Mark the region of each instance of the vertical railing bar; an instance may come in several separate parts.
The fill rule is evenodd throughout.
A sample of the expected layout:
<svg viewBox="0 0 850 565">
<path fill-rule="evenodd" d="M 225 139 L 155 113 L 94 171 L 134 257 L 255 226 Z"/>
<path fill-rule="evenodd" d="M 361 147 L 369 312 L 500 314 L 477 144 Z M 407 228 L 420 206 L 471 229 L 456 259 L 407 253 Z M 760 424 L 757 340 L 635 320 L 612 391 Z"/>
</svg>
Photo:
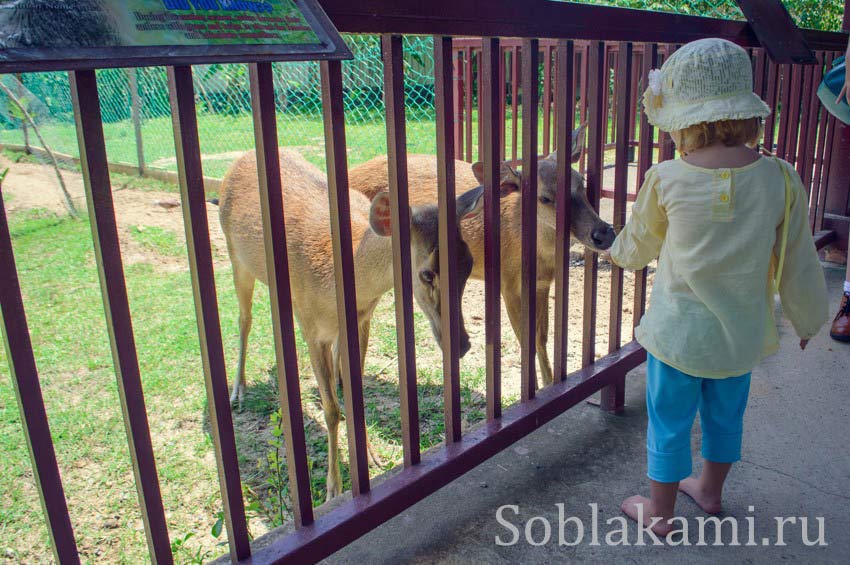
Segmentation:
<svg viewBox="0 0 850 565">
<path fill-rule="evenodd" d="M 753 53 L 754 63 L 754 92 L 760 97 L 765 98 L 765 73 L 766 69 L 765 62 L 766 56 L 763 48 L 756 48 Z"/>
<path fill-rule="evenodd" d="M 483 136 L 483 123 L 482 114 L 483 110 L 482 103 L 481 86 L 483 78 L 482 59 L 483 55 L 481 47 L 475 50 L 476 63 L 477 87 L 477 108 L 478 118 L 477 137 L 477 160 L 479 161 L 483 160 L 482 136 Z"/>
<path fill-rule="evenodd" d="M 640 132 L 637 183 L 639 188 L 643 185 L 647 172 L 652 165 L 653 160 L 654 128 L 649 122 L 645 112 L 640 113 Z M 633 313 L 633 333 L 638 326 L 646 308 L 647 282 L 648 270 L 645 268 L 635 274 L 635 283 Z M 658 56 L 658 43 L 646 43 L 644 49 L 642 75 L 644 85 L 648 84 L 649 72 L 656 67 Z"/>
<path fill-rule="evenodd" d="M 463 116 L 464 109 L 463 102 L 464 92 L 463 57 L 463 49 L 455 49 L 453 53 L 452 63 L 453 67 L 453 82 L 452 86 L 454 98 L 453 109 L 455 120 L 453 125 L 454 141 L 455 147 L 459 155 L 463 155 L 463 140 L 464 134 L 463 125 L 464 121 Z"/>
<path fill-rule="evenodd" d="M 635 159 L 637 150 L 638 135 L 637 130 L 640 114 L 638 101 L 640 97 L 638 91 L 641 74 L 638 72 L 632 72 L 632 79 L 630 83 L 630 91 L 631 89 L 629 112 L 629 133 L 628 137 L 629 143 L 629 158 L 630 162 Z M 638 53 L 636 48 L 632 60 L 632 69 L 641 69 L 645 54 Z M 635 194 L 639 190 L 639 184 L 635 188 Z"/>
<path fill-rule="evenodd" d="M 296 527 L 306 526 L 313 522 L 311 483 L 307 457 L 296 348 L 285 223 L 285 218 L 275 105 L 273 70 L 270 63 L 249 64 L 249 73 L 258 175 L 259 199 L 263 223 L 264 245 L 274 338 L 279 392 L 293 515 Z"/>
<path fill-rule="evenodd" d="M 526 401 L 534 398 L 536 387 L 536 327 L 537 291 L 536 287 L 537 255 L 537 164 L 539 77 L 539 43 L 537 39 L 524 39 L 522 45 L 522 110 L 523 126 L 522 155 L 521 221 L 522 229 L 522 282 L 520 315 L 521 337 L 521 400 Z"/>
<path fill-rule="evenodd" d="M 81 167 L 83 174 L 96 260 L 123 416 L 149 552 L 152 562 L 157 564 L 173 562 L 166 522 L 150 435 L 125 282 L 110 182 L 95 70 L 70 72 L 71 95 L 75 116 Z"/>
<path fill-rule="evenodd" d="M 605 44 L 600 41 L 593 41 L 589 44 L 587 62 L 588 66 L 587 75 L 588 151 L 586 177 L 586 185 L 589 202 L 598 213 L 602 186 L 603 148 L 604 134 L 603 129 L 607 126 L 604 113 L 605 106 L 603 98 L 607 95 L 608 87 L 605 71 Z M 584 256 L 584 301 L 582 321 L 583 326 L 582 343 L 582 367 L 590 365 L 595 359 L 598 257 L 594 251 L 586 248 Z"/>
<path fill-rule="evenodd" d="M 787 137 L 786 144 L 786 154 L 785 158 L 792 164 L 796 164 L 796 154 L 801 123 L 801 99 L 803 83 L 803 76 L 804 70 L 811 67 L 795 65 L 791 67 L 792 73 L 791 89 L 790 110 L 786 133 Z"/>
<path fill-rule="evenodd" d="M 246 520 L 233 424 L 228 392 L 226 370 L 221 333 L 205 197 L 202 165 L 200 152 L 193 80 L 191 67 L 180 66 L 167 69 L 176 158 L 190 271 L 206 391 L 210 425 L 215 450 L 222 501 L 231 559 L 235 561 L 247 558 L 251 552 Z"/>
<path fill-rule="evenodd" d="M 490 421 L 501 417 L 501 309 L 500 290 L 501 272 L 500 249 L 500 163 L 503 157 L 504 103 L 502 96 L 504 90 L 503 57 L 498 38 L 484 38 L 482 54 L 483 71 L 482 94 L 483 110 L 480 118 L 483 124 L 482 154 L 484 166 L 484 247 L 485 269 L 485 356 L 487 417 Z"/>
<path fill-rule="evenodd" d="M 448 58 L 451 51 L 451 38 L 438 36 L 434 38 L 435 80 L 436 145 L 437 151 L 439 251 L 444 392 L 444 414 L 446 443 L 453 443 L 461 440 L 460 379 L 459 359 L 460 355 L 460 300 L 456 267 L 456 245 L 455 236 L 457 229 L 455 190 L 455 149 L 448 134 L 451 129 L 451 116 L 447 110 L 452 104 Z"/>
<path fill-rule="evenodd" d="M 30 456 L 35 483 L 43 510 L 54 558 L 57 563 L 81 563 L 69 514 L 43 399 L 19 282 L 1 188 L 0 190 L 0 323 L 3 327 L 4 343 L 11 377 L 20 413 L 20 419 Z"/>
<path fill-rule="evenodd" d="M 813 169 L 814 145 L 817 133 L 816 128 L 818 121 L 818 105 L 817 90 L 819 82 L 816 78 L 816 70 L 821 67 L 807 66 L 805 73 L 803 104 L 804 108 L 798 153 L 797 169 L 803 181 L 807 194 L 811 194 L 811 182 Z M 821 55 L 817 52 L 816 57 L 821 61 Z"/>
<path fill-rule="evenodd" d="M 837 123 L 837 119 L 832 114 L 828 114 L 826 137 L 824 148 L 824 155 L 818 199 L 818 203 L 814 227 L 814 233 L 822 230 L 830 176 L 831 172 L 832 148 L 834 139 L 836 135 Z"/>
<path fill-rule="evenodd" d="M 472 136 L 473 129 L 472 125 L 473 121 L 473 68 L 472 49 L 468 47 L 464 50 L 466 62 L 465 71 L 465 97 L 464 97 L 466 121 L 466 145 L 465 160 L 472 163 L 473 157 L 473 134 Z"/>
<path fill-rule="evenodd" d="M 321 61 L 322 85 L 322 101 L 327 162 L 328 182 L 337 305 L 338 324 L 340 331 L 338 342 L 338 356 L 344 392 L 352 493 L 355 497 L 367 493 L 370 489 L 362 380 L 362 369 L 360 361 L 359 330 L 354 269 L 345 128 L 341 61 Z"/>
<path fill-rule="evenodd" d="M 416 465 L 420 460 L 420 449 L 413 310 L 410 234 L 410 210 L 408 200 L 408 182 L 404 90 L 403 50 L 402 37 L 397 35 L 383 35 L 382 40 L 382 51 L 384 70 L 384 90 L 387 138 L 389 185 L 393 254 L 393 269 L 398 357 L 403 453 L 405 466 Z"/>
<path fill-rule="evenodd" d="M 587 122 L 588 92 L 588 86 L 587 82 L 588 72 L 588 62 L 589 44 L 585 43 L 582 47 L 581 52 L 581 62 L 576 70 L 577 76 L 575 80 L 579 80 L 580 96 L 579 120 L 581 124 Z M 586 169 L 587 151 L 582 153 L 579 163 L 579 170 L 580 174 L 585 175 Z M 572 123 L 570 127 L 575 127 Z"/>
<path fill-rule="evenodd" d="M 829 113 L 818 101 L 817 105 L 820 111 L 820 115 L 818 125 L 817 146 L 815 158 L 810 210 L 809 217 L 813 232 L 817 224 L 817 214 L 826 201 L 821 200 L 822 192 L 821 188 L 826 186 L 822 183 L 822 178 L 824 171 L 825 152 L 827 143 L 827 139 L 826 135 L 828 123 Z M 833 51 L 825 54 L 825 59 L 824 63 L 826 68 L 831 68 L 835 56 Z"/>
<path fill-rule="evenodd" d="M 572 41 L 559 40 L 557 46 L 557 58 L 555 86 L 555 113 L 561 120 L 556 119 L 557 156 L 556 229 L 555 259 L 554 379 L 555 381 L 564 380 L 568 372 L 568 351 L 569 337 L 568 333 L 570 273 L 569 266 L 572 204 L 571 183 L 571 153 L 573 129 L 576 109 L 573 78 L 574 70 L 574 45 Z"/>
<path fill-rule="evenodd" d="M 605 124 L 602 133 L 603 161 L 604 163 L 604 155 L 605 147 L 608 142 L 610 131 L 609 126 L 612 110 L 610 102 L 611 93 L 610 82 L 612 60 L 611 46 L 607 43 L 603 41 L 605 87 L 603 101 L 602 99 L 604 120 Z"/>
<path fill-rule="evenodd" d="M 767 74 L 766 102 L 771 109 L 771 113 L 766 119 L 763 145 L 769 152 L 774 152 L 774 138 L 777 116 L 778 72 L 779 68 L 777 64 L 769 59 Z"/>
<path fill-rule="evenodd" d="M 552 83 L 552 95 L 550 104 L 552 107 L 552 121 L 550 126 L 552 129 L 552 151 L 557 151 L 558 147 L 558 82 L 557 78 L 558 70 L 558 44 L 557 42 L 549 47 L 549 57 L 553 58 L 551 74 L 553 78 L 551 79 Z M 573 113 L 573 119 L 575 122 L 575 113 Z"/>
<path fill-rule="evenodd" d="M 631 104 L 631 82 L 633 55 L 633 43 L 621 42 L 618 47 L 616 74 L 616 125 L 613 224 L 618 232 L 625 224 L 628 181 L 628 164 L 630 131 L 629 126 L 629 111 Z M 611 269 L 608 350 L 609 354 L 619 350 L 621 345 L 624 277 L 624 270 L 612 262 Z M 603 387 L 601 391 L 601 409 L 611 412 L 621 412 L 624 404 L 625 380 L 624 375 L 613 384 Z"/>
<path fill-rule="evenodd" d="M 506 98 L 507 94 L 506 81 L 506 60 L 508 53 L 507 49 L 500 47 L 499 56 L 499 65 L 498 69 L 499 83 L 498 93 L 499 99 L 499 115 L 498 119 L 499 127 L 499 160 L 502 161 L 506 159 Z"/>
<path fill-rule="evenodd" d="M 630 85 L 632 80 L 633 44 L 628 42 L 619 43 L 616 72 L 617 95 L 616 100 L 616 133 L 613 222 L 615 230 L 619 232 L 625 224 L 626 216 L 626 203 L 628 183 L 628 161 L 630 140 L 629 119 L 629 111 L 632 95 Z M 619 266 L 612 264 L 610 294 L 609 325 L 609 354 L 620 348 L 624 273 Z"/>
<path fill-rule="evenodd" d="M 511 161 L 513 165 L 517 162 L 518 152 L 518 108 L 519 80 L 518 76 L 520 67 L 519 54 L 519 50 L 517 46 L 513 46 L 511 52 L 511 84 L 512 100 L 511 104 L 512 110 L 512 140 Z"/>
<path fill-rule="evenodd" d="M 668 132 L 663 132 L 659 132 L 659 162 L 672 159 L 675 157 L 675 144 Z M 671 56 L 676 51 L 677 45 L 667 44 L 664 50 L 665 56 L 665 60 Z"/>
<path fill-rule="evenodd" d="M 551 91 L 552 81 L 551 77 L 552 69 L 552 46 L 543 46 L 544 57 L 543 64 L 544 73 L 543 82 L 543 96 L 542 100 L 543 122 L 543 142 L 542 153 L 544 156 L 550 154 L 550 144 L 551 134 L 550 129 L 551 99 Z"/>
<path fill-rule="evenodd" d="M 786 159 L 787 138 L 791 106 L 790 101 L 791 95 L 792 69 L 792 65 L 783 64 L 781 67 L 781 85 L 779 99 L 777 106 L 779 113 L 779 126 L 777 142 L 777 155 L 781 158 Z"/>
</svg>

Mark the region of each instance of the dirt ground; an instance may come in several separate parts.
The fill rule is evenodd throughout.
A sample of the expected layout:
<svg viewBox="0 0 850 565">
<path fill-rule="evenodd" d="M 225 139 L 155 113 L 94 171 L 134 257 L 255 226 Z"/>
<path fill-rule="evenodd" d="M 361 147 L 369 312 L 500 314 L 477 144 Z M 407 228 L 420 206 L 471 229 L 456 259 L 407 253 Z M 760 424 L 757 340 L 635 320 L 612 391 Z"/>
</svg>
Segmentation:
<svg viewBox="0 0 850 565">
<path fill-rule="evenodd" d="M 146 262 L 168 271 L 187 270 L 185 257 L 160 254 L 135 242 L 129 235 L 130 228 L 155 227 L 173 232 L 180 243 L 185 243 L 179 194 L 171 192 L 142 191 L 115 185 L 113 196 L 123 256 L 126 263 Z M 40 164 L 14 163 L 0 155 L 0 169 L 9 167 L 10 171 L 3 184 L 3 191 L 9 213 L 24 209 L 41 208 L 63 214 L 64 210 L 55 175 L 51 168 Z M 472 348 L 461 364 L 462 371 L 482 371 L 484 366 L 484 289 L 482 281 L 470 281 L 463 298 L 463 309 Z M 573 245 L 571 260 L 568 371 L 580 369 L 584 294 L 582 245 Z M 385 394 L 388 400 L 379 397 L 378 406 L 397 405 L 397 384 L 395 357 L 379 349 L 378 339 L 372 338 L 367 359 L 366 394 Z M 508 399 L 518 399 L 520 376 L 520 348 L 502 308 L 502 364 L 503 396 Z M 596 352 L 599 358 L 608 352 L 610 265 L 601 260 L 599 269 L 597 303 Z M 219 270 L 230 268 L 216 205 L 208 204 L 207 209 L 213 252 Z M 254 442 L 261 447 L 269 434 L 267 416 L 260 418 L 236 414 L 237 434 L 263 436 Z M 441 353 L 430 336 L 417 336 L 417 366 L 421 368 L 441 367 Z M 632 340 L 633 275 L 626 272 L 622 328 L 622 344 Z M 323 435 L 321 409 L 312 390 L 305 393 L 305 415 L 317 436 Z M 81 210 L 86 209 L 82 176 L 76 172 L 63 171 L 63 175 L 74 200 Z M 191 513 L 194 505 L 217 492 L 217 485 L 211 484 L 199 489 L 196 494 L 186 493 L 186 508 L 174 514 Z M 385 323 L 394 324 L 392 297 L 390 292 L 383 300 L 376 313 L 376 318 L 385 317 Z M 553 359 L 554 288 L 550 298 L 550 321 L 549 356 Z M 253 519 L 250 527 L 255 536 L 263 534 L 269 525 Z M 610 201 L 604 201 L 601 215 L 610 221 L 612 213 Z M 343 461 L 347 461 L 345 430 L 343 425 L 340 440 Z M 472 402 L 483 403 L 483 389 L 475 388 Z M 299 367 L 309 380 L 309 364 L 302 360 Z M 463 418 L 466 425 L 474 425 L 481 417 Z M 259 377 L 248 375 L 248 386 L 256 385 Z M 188 426 L 202 428 L 203 422 L 199 419 Z M 268 351 L 267 363 L 273 363 L 273 355 Z M 373 468 L 373 475 L 384 471 Z M 178 205 L 165 208 L 162 203 Z M 262 453 L 256 453 L 256 459 L 263 458 Z M 397 459 L 390 455 L 390 463 Z"/>
</svg>

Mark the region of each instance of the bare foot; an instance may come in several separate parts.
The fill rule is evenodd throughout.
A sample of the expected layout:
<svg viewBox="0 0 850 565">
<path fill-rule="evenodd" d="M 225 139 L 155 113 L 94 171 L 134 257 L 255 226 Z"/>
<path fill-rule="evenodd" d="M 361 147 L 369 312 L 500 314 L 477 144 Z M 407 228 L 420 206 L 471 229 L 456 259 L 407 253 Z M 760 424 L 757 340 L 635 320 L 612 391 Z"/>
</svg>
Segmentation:
<svg viewBox="0 0 850 565">
<path fill-rule="evenodd" d="M 675 528 L 667 522 L 673 516 L 659 516 L 654 510 L 651 500 L 643 496 L 635 495 L 624 500 L 621 506 L 621 510 L 628 516 L 637 522 L 639 520 L 639 510 L 638 506 L 642 504 L 642 511 L 640 515 L 642 517 L 644 526 L 650 529 L 657 535 L 661 537 L 665 537 Z"/>
<path fill-rule="evenodd" d="M 709 514 L 719 514 L 722 510 L 721 501 L 719 497 L 708 494 L 702 486 L 700 479 L 689 477 L 679 482 L 679 490 L 690 497 L 703 511 Z"/>
</svg>

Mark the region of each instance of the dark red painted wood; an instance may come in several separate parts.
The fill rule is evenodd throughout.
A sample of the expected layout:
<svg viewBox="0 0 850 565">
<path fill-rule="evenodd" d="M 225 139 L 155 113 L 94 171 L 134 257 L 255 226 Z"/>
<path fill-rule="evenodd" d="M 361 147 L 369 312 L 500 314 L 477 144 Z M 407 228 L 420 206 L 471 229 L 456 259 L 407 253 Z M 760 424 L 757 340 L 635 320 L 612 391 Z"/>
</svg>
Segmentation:
<svg viewBox="0 0 850 565">
<path fill-rule="evenodd" d="M 782 110 L 789 111 L 788 121 L 786 133 L 786 148 L 785 146 L 786 159 L 792 164 L 796 164 L 796 153 L 800 131 L 801 111 L 801 101 L 804 70 L 810 67 L 791 66 L 792 78 L 790 89 L 790 100 L 788 107 Z"/>
<path fill-rule="evenodd" d="M 344 394 L 349 454 L 349 466 L 353 495 L 357 496 L 370 491 L 362 381 L 362 368 L 360 364 L 357 305 L 352 242 L 343 96 L 343 82 L 340 61 L 323 61 L 321 65 L 322 81 L 322 93 L 332 237 L 333 244 L 337 306 L 340 334 L 338 348 Z"/>
<path fill-rule="evenodd" d="M 556 119 L 557 175 L 558 190 L 556 194 L 555 294 L 554 347 L 554 361 L 553 374 L 555 382 L 565 379 L 568 373 L 569 313 L 570 271 L 569 266 L 572 203 L 571 192 L 571 153 L 574 118 L 575 114 L 574 64 L 574 46 L 571 40 L 559 40 L 557 48 L 557 62 L 555 78 L 555 111 L 560 120 Z"/>
<path fill-rule="evenodd" d="M 500 163 L 503 157 L 503 128 L 504 90 L 504 76 L 501 72 L 504 60 L 498 38 L 484 38 L 482 58 L 483 78 L 481 85 L 482 110 L 481 119 L 483 125 L 482 156 L 484 167 L 484 197 L 485 325 L 485 356 L 487 411 L 488 421 L 501 417 L 501 309 L 500 290 L 501 272 L 500 249 Z"/>
<path fill-rule="evenodd" d="M 225 360 L 223 350 L 205 196 L 195 103 L 195 97 L 191 67 L 181 66 L 167 68 L 175 147 L 184 224 L 205 383 L 210 426 L 215 450 L 222 501 L 231 559 L 235 561 L 250 556 L 250 547 L 228 390 Z"/>
<path fill-rule="evenodd" d="M 449 62 L 452 51 L 451 37 L 434 37 L 435 78 L 435 99 L 437 146 L 438 206 L 441 309 L 444 388 L 444 413 L 446 444 L 461 441 L 460 374 L 459 364 L 460 352 L 460 299 L 456 268 L 457 256 L 455 236 L 457 229 L 455 189 L 455 150 L 451 142 L 451 116 L 447 110 L 452 106 L 450 85 L 452 80 Z"/>
<path fill-rule="evenodd" d="M 518 150 L 518 109 L 519 87 L 520 82 L 519 75 L 520 64 L 519 55 L 519 51 L 517 47 L 513 47 L 511 51 L 511 89 L 512 95 L 511 99 L 512 117 L 512 133 L 511 160 L 513 163 L 517 162 Z"/>
<path fill-rule="evenodd" d="M 604 130 L 607 126 L 604 111 L 604 99 L 607 95 L 608 87 L 605 59 L 605 45 L 601 42 L 592 42 L 589 47 L 587 61 L 587 112 L 588 128 L 586 186 L 589 202 L 598 212 L 602 186 L 603 147 Z M 582 368 L 590 365 L 595 359 L 598 257 L 593 251 L 586 249 L 584 259 L 584 303 L 582 321 L 583 326 L 582 343 Z"/>
<path fill-rule="evenodd" d="M 38 491 L 55 561 L 59 563 L 80 563 L 79 557 L 52 440 L 31 342 L 2 194 L 0 188 L 0 321 L 2 325 L 6 355 L 19 409 L 20 419 L 30 456 L 35 483 Z"/>
<path fill-rule="evenodd" d="M 552 83 L 552 49 L 549 45 L 542 48 L 543 56 L 543 68 L 544 72 L 543 79 L 542 105 L 543 117 L 543 139 L 542 155 L 548 155 L 550 151 L 550 141 L 551 137 L 550 126 L 550 121 L 552 106 L 552 99 L 551 95 Z"/>
<path fill-rule="evenodd" d="M 454 145 L 459 154 L 463 154 L 463 99 L 464 95 L 463 68 L 463 52 L 460 50 L 453 54 L 452 60 L 454 81 L 453 82 L 453 96 L 454 102 L 453 106 L 454 120 L 453 135 L 454 133 Z"/>
<path fill-rule="evenodd" d="M 473 158 L 473 87 L 473 71 L 472 48 L 468 47 L 464 50 L 465 66 L 465 80 L 464 85 L 465 91 L 464 95 L 466 127 L 465 134 L 466 151 L 464 159 L 468 162 L 472 162 Z"/>
<path fill-rule="evenodd" d="M 777 100 L 778 94 L 779 66 L 772 61 L 768 61 L 766 95 L 765 101 L 771 109 L 771 114 L 765 118 L 765 127 L 764 140 L 763 144 L 769 151 L 774 152 L 774 134 L 776 126 L 777 116 Z"/>
<path fill-rule="evenodd" d="M 653 138 L 654 130 L 645 113 L 641 111 L 640 120 L 640 131 L 637 180 L 639 187 L 643 185 L 647 172 L 652 165 L 654 146 Z M 633 310 L 633 324 L 632 335 L 638 326 L 646 308 L 647 284 L 647 268 L 635 273 L 635 284 Z M 657 66 L 658 56 L 658 44 L 645 44 L 644 49 L 642 75 L 642 84 L 647 84 L 649 72 Z"/>
<path fill-rule="evenodd" d="M 416 371 L 410 236 L 410 212 L 408 196 L 408 179 L 405 116 L 403 54 L 402 37 L 397 35 L 386 35 L 381 38 L 384 70 L 384 95 L 386 116 L 389 190 L 390 195 L 393 254 L 394 287 L 400 392 L 400 401 L 404 462 L 406 466 L 418 464 L 420 457 L 419 425 Z"/>
<path fill-rule="evenodd" d="M 823 162 L 821 173 L 820 186 L 818 198 L 818 204 L 814 226 L 814 231 L 818 232 L 823 230 L 826 204 L 830 187 L 830 182 L 833 172 L 831 164 L 833 157 L 833 144 L 835 143 L 836 131 L 840 124 L 835 117 L 827 112 L 828 116 L 824 147 Z"/>
<path fill-rule="evenodd" d="M 523 41 L 522 54 L 522 119 L 523 123 L 522 142 L 522 177 L 521 200 L 522 234 L 522 281 L 520 323 L 521 329 L 521 399 L 526 401 L 534 397 L 536 386 L 536 362 L 537 256 L 537 160 L 539 85 L 539 44 L 535 38 Z M 541 306 L 548 308 L 548 304 Z"/>
<path fill-rule="evenodd" d="M 395 33 L 452 35 L 470 37 L 494 36 L 522 38 L 558 38 L 639 42 L 652 41 L 681 44 L 706 37 L 720 37 L 748 47 L 757 47 L 759 43 L 747 22 L 574 3 L 552 2 L 548 0 L 526 0 L 520 3 L 513 0 L 475 0 L 464 2 L 453 0 L 436 0 L 427 3 L 403 2 L 396 0 L 362 0 L 355 3 L 348 0 L 321 0 L 321 4 L 339 31 L 354 33 Z M 839 50 L 846 46 L 846 37 L 839 33 L 804 30 L 803 35 L 810 48 Z"/>
<path fill-rule="evenodd" d="M 748 21 L 759 42 L 767 51 L 772 59 L 781 63 L 796 63 L 811 64 L 815 63 L 815 57 L 805 40 L 802 32 L 796 25 L 781 0 L 736 0 Z"/>
<path fill-rule="evenodd" d="M 611 356 L 601 359 L 591 366 L 571 374 L 568 378 L 538 392 L 535 398 L 506 409 L 500 419 L 491 421 L 465 434 L 461 440 L 425 454 L 420 464 L 406 469 L 377 485 L 370 493 L 355 498 L 316 520 L 315 524 L 297 530 L 286 537 L 255 552 L 253 556 L 242 563 L 248 565 L 279 563 L 307 564 L 317 562 L 388 520 L 545 424 L 605 386 L 620 378 L 646 360 L 646 352 L 633 341 Z"/>
<path fill-rule="evenodd" d="M 499 72 L 499 116 L 498 120 L 499 128 L 499 160 L 506 160 L 506 121 L 507 79 L 507 66 L 506 61 L 509 51 L 500 46 L 498 74 Z"/>
<path fill-rule="evenodd" d="M 273 69 L 270 63 L 257 63 L 249 67 L 261 213 L 263 221 L 264 245 L 274 339 L 278 387 L 282 418 L 281 422 L 285 443 L 293 518 L 297 527 L 313 523 L 313 517 L 310 475 L 308 465 L 302 408 L 289 271 L 288 253 L 285 226 L 285 203 L 283 199 L 278 137 L 276 123 Z"/>
<path fill-rule="evenodd" d="M 777 112 L 779 112 L 779 124 L 776 153 L 780 157 L 787 160 L 788 134 L 790 114 L 792 77 L 792 66 L 788 65 L 780 65 L 780 89 L 779 100 L 777 104 Z"/>
<path fill-rule="evenodd" d="M 618 47 L 618 53 L 615 83 L 617 87 L 616 105 L 617 111 L 614 187 L 615 191 L 614 198 L 613 222 L 617 232 L 626 224 L 626 201 L 628 184 L 629 130 L 629 112 L 632 94 L 631 88 L 632 78 L 633 49 L 631 43 L 621 43 Z M 622 325 L 624 270 L 613 263 L 611 269 L 611 288 L 610 292 L 608 351 L 610 354 L 620 348 Z M 605 411 L 617 413 L 623 411 L 625 394 L 625 378 L 602 389 L 600 407 Z"/>
<path fill-rule="evenodd" d="M 95 70 L 84 70 L 70 73 L 71 96 L 74 108 L 81 168 L 83 173 L 88 209 L 105 313 L 118 385 L 118 390 L 142 517 L 151 560 L 158 564 L 173 562 L 167 528 L 151 441 L 129 307 L 112 197 Z"/>
<path fill-rule="evenodd" d="M 818 100 L 818 106 L 820 113 L 818 124 L 817 149 L 816 149 L 810 201 L 811 203 L 809 217 L 813 232 L 817 231 L 818 221 L 818 212 L 823 206 L 823 202 L 821 197 L 826 195 L 821 193 L 825 186 L 822 182 L 824 170 L 826 147 L 828 139 L 826 135 L 828 127 L 829 112 L 822 108 Z M 834 52 L 827 52 L 825 58 L 825 68 L 830 68 L 835 57 Z"/>
<path fill-rule="evenodd" d="M 815 66 L 807 66 L 804 70 L 801 99 L 800 131 L 796 159 L 797 170 L 803 181 L 807 194 L 811 191 L 810 181 L 806 178 L 811 176 L 810 141 L 810 135 L 816 132 L 815 128 L 810 127 L 811 116 L 817 99 L 816 90 L 813 86 L 815 82 L 814 77 Z"/>
</svg>

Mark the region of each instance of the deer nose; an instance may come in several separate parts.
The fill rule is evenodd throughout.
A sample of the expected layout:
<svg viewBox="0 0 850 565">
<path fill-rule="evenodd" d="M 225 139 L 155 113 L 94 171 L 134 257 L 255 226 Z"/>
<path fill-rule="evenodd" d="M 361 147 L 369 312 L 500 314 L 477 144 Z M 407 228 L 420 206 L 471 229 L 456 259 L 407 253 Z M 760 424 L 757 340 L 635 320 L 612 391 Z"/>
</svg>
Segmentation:
<svg viewBox="0 0 850 565">
<path fill-rule="evenodd" d="M 464 357 L 471 347 L 468 335 L 464 332 L 461 336 L 460 343 L 460 357 Z"/>
<path fill-rule="evenodd" d="M 611 247 L 616 237 L 616 233 L 611 225 L 607 225 L 603 228 L 598 228 L 593 231 L 591 235 L 594 244 L 598 249 L 605 250 Z"/>
</svg>

